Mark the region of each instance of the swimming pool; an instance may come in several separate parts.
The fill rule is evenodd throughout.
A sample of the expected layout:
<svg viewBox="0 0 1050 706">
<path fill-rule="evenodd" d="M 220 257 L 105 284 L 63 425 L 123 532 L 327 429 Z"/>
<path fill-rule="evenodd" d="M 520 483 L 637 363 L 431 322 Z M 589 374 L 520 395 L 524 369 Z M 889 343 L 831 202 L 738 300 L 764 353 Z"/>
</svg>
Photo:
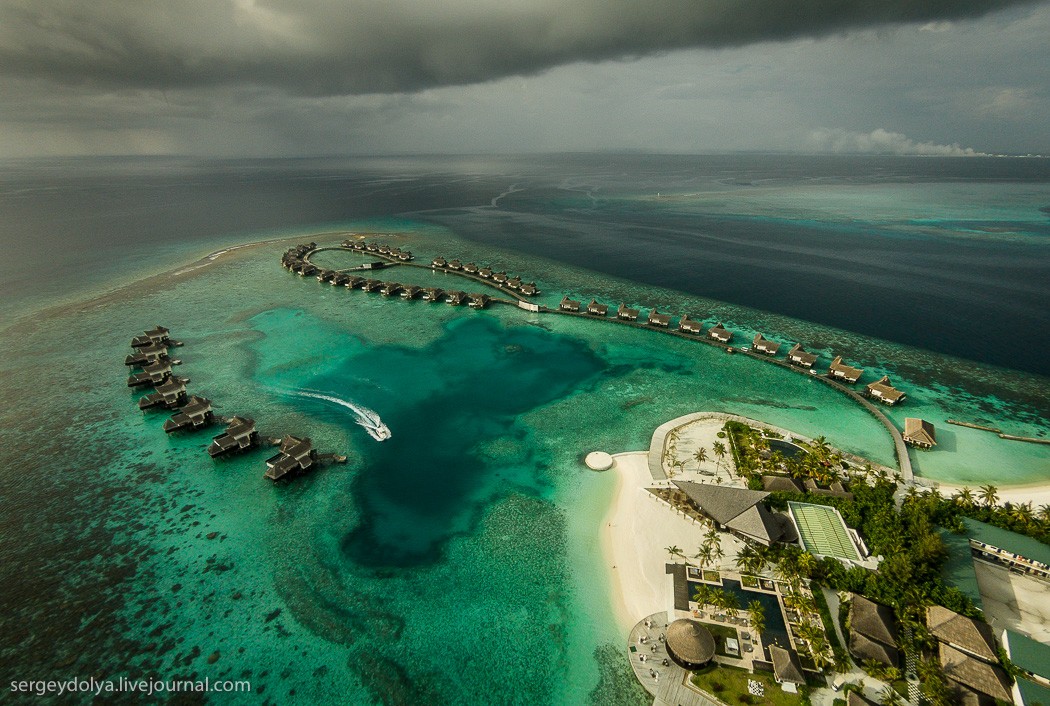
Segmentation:
<svg viewBox="0 0 1050 706">
<path fill-rule="evenodd" d="M 771 451 L 775 451 L 780 453 L 786 458 L 792 458 L 804 454 L 804 449 L 793 443 L 778 439 L 767 439 Z"/>
<path fill-rule="evenodd" d="M 724 579 L 722 583 L 722 589 L 735 595 L 742 610 L 746 610 L 751 601 L 757 601 L 763 606 L 765 621 L 765 629 L 762 634 L 763 645 L 767 648 L 773 643 L 790 650 L 791 646 L 783 613 L 778 599 L 775 595 L 753 591 L 744 588 L 739 581 Z M 689 592 L 690 598 L 701 585 L 707 585 L 710 589 L 718 586 L 689 581 Z"/>
</svg>

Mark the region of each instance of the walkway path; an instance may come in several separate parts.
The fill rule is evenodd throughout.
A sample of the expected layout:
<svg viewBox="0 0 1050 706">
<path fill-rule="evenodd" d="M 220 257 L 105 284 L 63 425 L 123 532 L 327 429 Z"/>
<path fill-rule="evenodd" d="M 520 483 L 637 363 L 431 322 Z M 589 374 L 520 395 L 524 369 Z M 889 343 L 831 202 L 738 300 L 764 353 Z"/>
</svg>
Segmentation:
<svg viewBox="0 0 1050 706">
<path fill-rule="evenodd" d="M 654 696 L 654 706 L 727 706 L 712 695 L 703 693 L 688 683 L 689 672 L 668 658 L 664 643 L 659 638 L 665 634 L 668 623 L 668 612 L 662 611 L 653 614 L 636 624 L 630 634 L 627 651 L 629 661 L 638 680 L 647 691 Z M 662 664 L 666 658 L 667 664 Z"/>
</svg>

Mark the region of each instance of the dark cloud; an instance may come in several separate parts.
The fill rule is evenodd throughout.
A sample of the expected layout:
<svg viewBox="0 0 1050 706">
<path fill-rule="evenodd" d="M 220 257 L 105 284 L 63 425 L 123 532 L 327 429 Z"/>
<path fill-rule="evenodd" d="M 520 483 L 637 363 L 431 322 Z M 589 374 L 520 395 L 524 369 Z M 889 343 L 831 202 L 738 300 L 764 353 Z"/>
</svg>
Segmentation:
<svg viewBox="0 0 1050 706">
<path fill-rule="evenodd" d="M 240 84 L 266 85 L 301 96 L 413 91 L 431 87 L 470 84 L 512 75 L 529 74 L 566 63 L 635 57 L 690 47 L 722 48 L 758 42 L 822 36 L 847 30 L 902 23 L 935 22 L 981 16 L 1028 0 L 714 0 L 531 0 L 527 2 L 479 2 L 475 0 L 361 0 L 353 2 L 324 2 L 320 0 L 176 0 L 165 2 L 128 2 L 124 0 L 5 0 L 0 6 L 0 73 L 16 78 L 39 78 L 84 87 L 173 89 Z"/>
</svg>

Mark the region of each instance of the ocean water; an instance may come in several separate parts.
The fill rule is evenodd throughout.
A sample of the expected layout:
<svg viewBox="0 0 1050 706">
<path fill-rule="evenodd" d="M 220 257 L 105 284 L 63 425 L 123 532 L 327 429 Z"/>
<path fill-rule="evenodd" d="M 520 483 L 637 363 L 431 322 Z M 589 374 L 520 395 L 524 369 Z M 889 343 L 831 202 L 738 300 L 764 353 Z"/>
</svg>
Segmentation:
<svg viewBox="0 0 1050 706">
<path fill-rule="evenodd" d="M 1050 479 L 1050 448 L 941 424 L 948 417 L 992 422 L 1013 434 L 1046 435 L 1050 388 L 1041 374 L 886 339 L 831 325 L 816 306 L 807 318 L 779 311 L 780 290 L 767 290 L 767 307 L 717 298 L 697 284 L 720 280 L 714 257 L 682 279 L 660 254 L 664 236 L 651 235 L 689 209 L 740 219 L 812 220 L 807 232 L 839 235 L 851 213 L 871 237 L 872 258 L 885 257 L 887 238 L 944 240 L 943 248 L 991 252 L 989 226 L 974 227 L 974 217 L 1011 222 L 1000 293 L 1013 305 L 999 322 L 1025 320 L 1024 299 L 1046 283 L 1031 276 L 1047 264 L 1037 216 L 1004 216 L 1038 211 L 1043 167 L 948 164 L 938 182 L 926 161 L 862 160 L 866 181 L 837 161 L 726 160 L 702 169 L 689 160 L 636 157 L 536 160 L 396 160 L 333 164 L 122 165 L 14 170 L 0 195 L 5 249 L 22 248 L 18 264 L 7 258 L 0 352 L 2 504 L 0 677 L 10 679 L 132 676 L 246 678 L 271 703 L 647 703 L 620 652 L 624 635 L 612 615 L 598 533 L 615 481 L 580 462 L 588 450 L 642 450 L 659 423 L 702 408 L 735 412 L 815 436 L 884 464 L 892 462 L 892 445 L 879 423 L 846 398 L 813 379 L 673 337 L 588 320 L 535 315 L 501 306 L 484 312 L 352 292 L 290 275 L 278 265 L 282 243 L 232 252 L 182 275 L 140 279 L 238 242 L 340 229 L 373 230 L 422 256 L 468 257 L 537 279 L 547 304 L 567 293 L 725 322 L 748 339 L 752 331 L 804 342 L 823 357 L 839 351 L 874 375 L 888 373 L 910 397 L 891 417 L 921 416 L 937 423 L 939 449 L 912 455 L 920 473 L 936 480 L 1007 484 Z M 348 454 L 349 460 L 276 488 L 262 478 L 267 449 L 215 463 L 203 452 L 209 433 L 166 436 L 161 413 L 139 413 L 122 364 L 129 336 L 157 322 L 173 328 L 191 390 L 213 399 L 221 414 L 251 414 L 265 435 L 308 434 L 321 450 Z M 296 394 L 304 389 L 375 410 L 393 434 L 382 444 L 370 437 L 345 406 Z M 657 230 L 632 229 L 627 241 L 610 235 L 621 211 L 632 219 L 646 209 Z M 643 266 L 623 274 L 622 259 L 593 257 L 603 251 L 649 252 Z M 924 193 L 948 217 L 916 229 Z M 1038 342 L 1046 328 L 1010 332 L 1012 349 Z M 570 222 L 588 238 L 549 239 L 543 218 L 558 233 Z M 948 284 L 964 294 L 973 282 L 955 273 Z M 419 270 L 420 283 L 449 279 Z"/>
</svg>

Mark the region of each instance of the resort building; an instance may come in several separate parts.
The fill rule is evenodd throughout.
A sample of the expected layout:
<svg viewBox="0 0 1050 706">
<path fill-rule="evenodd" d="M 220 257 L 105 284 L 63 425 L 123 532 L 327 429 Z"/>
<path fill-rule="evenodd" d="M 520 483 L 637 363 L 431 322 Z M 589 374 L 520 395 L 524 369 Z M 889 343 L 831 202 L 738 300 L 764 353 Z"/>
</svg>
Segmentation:
<svg viewBox="0 0 1050 706">
<path fill-rule="evenodd" d="M 603 317 L 607 316 L 608 310 L 608 305 L 602 304 L 593 299 L 587 306 L 587 313 L 593 315 Z"/>
<path fill-rule="evenodd" d="M 447 298 L 446 303 L 453 306 L 459 306 L 466 302 L 466 294 L 463 292 L 454 290 L 446 293 Z"/>
<path fill-rule="evenodd" d="M 559 309 L 563 311 L 576 312 L 580 312 L 581 302 L 579 301 L 570 299 L 568 296 L 564 296 L 559 305 Z"/>
<path fill-rule="evenodd" d="M 127 383 L 128 387 L 154 386 L 166 380 L 171 376 L 172 370 L 172 363 L 170 359 L 166 358 L 153 364 L 146 366 L 142 371 L 129 376 Z"/>
<path fill-rule="evenodd" d="M 847 565 L 865 565 L 864 559 L 867 555 L 866 547 L 856 532 L 848 527 L 838 510 L 832 506 L 788 501 L 789 514 L 803 548 L 818 558 L 829 557 L 837 559 Z"/>
<path fill-rule="evenodd" d="M 362 286 L 367 279 L 359 276 L 351 276 L 346 283 L 345 286 L 349 289 L 357 288 Z"/>
<path fill-rule="evenodd" d="M 195 395 L 190 397 L 189 402 L 170 418 L 164 422 L 163 430 L 167 433 L 188 429 L 197 430 L 214 422 L 214 417 L 210 400 Z"/>
<path fill-rule="evenodd" d="M 422 291 L 421 287 L 413 285 L 409 285 L 404 287 L 401 293 L 401 297 L 407 299 L 413 299 L 420 295 Z"/>
<path fill-rule="evenodd" d="M 761 333 L 757 333 L 753 339 L 752 343 L 752 347 L 755 351 L 772 356 L 776 355 L 779 350 L 781 343 L 768 340 Z"/>
<path fill-rule="evenodd" d="M 789 351 L 787 356 L 790 363 L 807 368 L 811 368 L 818 359 L 817 355 L 805 351 L 799 343 L 796 343 Z"/>
<path fill-rule="evenodd" d="M 697 621 L 686 618 L 681 618 L 668 625 L 666 632 L 665 645 L 668 656 L 677 664 L 688 670 L 698 670 L 707 665 L 715 655 L 715 644 L 713 636 L 707 628 Z"/>
<path fill-rule="evenodd" d="M 154 392 L 146 395 L 139 400 L 138 405 L 140 410 L 162 407 L 169 409 L 173 409 L 184 403 L 186 398 L 186 386 L 184 380 L 172 377 L 156 387 Z"/>
<path fill-rule="evenodd" d="M 846 701 L 848 706 L 882 706 L 877 702 L 869 699 L 861 693 L 857 691 L 849 691 Z"/>
<path fill-rule="evenodd" d="M 774 542 L 793 542 L 796 537 L 790 520 L 781 514 L 770 512 L 762 502 L 768 496 L 768 492 L 711 484 L 703 484 L 690 481 L 673 481 L 695 507 L 718 526 L 745 540 L 769 547 Z"/>
<path fill-rule="evenodd" d="M 661 314 L 654 308 L 649 314 L 647 323 L 652 326 L 667 328 L 669 326 L 671 318 L 669 315 Z"/>
<path fill-rule="evenodd" d="M 535 283 L 533 281 L 528 283 L 523 283 L 519 288 L 520 294 L 527 296 L 535 296 L 539 291 Z"/>
<path fill-rule="evenodd" d="M 335 271 L 328 269 L 323 269 L 318 272 L 316 279 L 320 282 L 328 282 L 335 277 L 337 273 Z"/>
<path fill-rule="evenodd" d="M 447 267 L 448 262 L 445 258 L 441 257 L 437 257 L 433 259 L 431 264 L 432 268 L 443 268 Z"/>
<path fill-rule="evenodd" d="M 904 441 L 910 445 L 925 449 L 929 449 L 937 444 L 935 437 L 935 429 L 933 424 L 920 418 L 905 418 L 905 428 L 902 436 Z"/>
<path fill-rule="evenodd" d="M 992 704 L 998 701 L 1008 702 L 1012 700 L 1009 677 L 999 664 L 993 664 L 976 658 L 941 641 L 938 646 L 938 656 L 943 672 L 954 692 L 958 703 Z"/>
<path fill-rule="evenodd" d="M 867 391 L 870 396 L 888 405 L 893 405 L 904 399 L 905 395 L 904 393 L 891 386 L 888 376 L 884 375 L 880 380 L 867 384 Z"/>
<path fill-rule="evenodd" d="M 633 321 L 637 320 L 639 314 L 639 310 L 626 307 L 626 304 L 621 304 L 617 310 L 616 315 L 618 319 L 628 321 Z"/>
<path fill-rule="evenodd" d="M 126 356 L 124 363 L 127 366 L 131 366 L 140 367 L 146 365 L 155 363 L 168 355 L 168 349 L 166 345 L 153 343 L 137 348 L 133 353 Z"/>
<path fill-rule="evenodd" d="M 891 608 L 874 602 L 858 594 L 853 594 L 848 620 L 849 632 L 849 652 L 859 662 L 873 660 L 887 666 L 897 667 L 899 663 L 899 652 L 897 646 L 897 623 Z"/>
<path fill-rule="evenodd" d="M 469 262 L 463 265 L 463 272 L 469 274 L 477 274 L 479 270 L 478 266 L 474 262 Z"/>
<path fill-rule="evenodd" d="M 387 282 L 381 287 L 380 291 L 383 296 L 392 296 L 402 291 L 403 287 L 400 283 L 394 282 Z"/>
<path fill-rule="evenodd" d="M 709 337 L 722 343 L 728 343 L 732 337 L 732 333 L 724 328 L 723 324 L 719 322 L 712 328 L 708 330 L 708 335 Z"/>
<path fill-rule="evenodd" d="M 926 613 L 926 624 L 931 635 L 941 642 L 968 654 L 972 657 L 991 663 L 998 663 L 997 648 L 992 629 L 987 623 L 961 615 L 941 606 L 935 605 L 928 607 Z"/>
<path fill-rule="evenodd" d="M 439 301 L 444 294 L 444 290 L 437 288 L 425 288 L 423 290 L 422 297 L 424 301 L 433 302 Z"/>
<path fill-rule="evenodd" d="M 702 331 L 702 322 L 690 319 L 688 315 L 684 315 L 681 319 L 679 323 L 678 329 L 683 332 L 699 335 Z"/>
<path fill-rule="evenodd" d="M 318 273 L 319 269 L 312 264 L 308 263 L 304 263 L 298 272 L 300 276 L 304 277 L 308 276 L 312 276 Z"/>
<path fill-rule="evenodd" d="M 144 331 L 141 335 L 134 337 L 131 342 L 131 347 L 141 347 L 153 344 L 164 344 L 168 343 L 170 330 L 162 326 L 158 325 L 152 329 Z"/>
<path fill-rule="evenodd" d="M 471 294 L 470 293 L 469 298 L 468 307 L 475 309 L 485 309 L 491 300 L 489 296 L 481 293 Z"/>
<path fill-rule="evenodd" d="M 503 285 L 509 278 L 506 272 L 501 271 L 499 272 L 494 272 L 491 278 L 496 284 Z"/>
<path fill-rule="evenodd" d="M 806 681 L 798 655 L 795 651 L 774 644 L 769 646 L 769 652 L 773 667 L 777 682 L 804 685 Z"/>
<path fill-rule="evenodd" d="M 317 451 L 313 448 L 311 438 L 300 438 L 289 435 L 282 439 L 279 452 L 266 461 L 267 469 L 265 477 L 275 481 L 305 472 L 314 466 L 317 461 Z"/>
<path fill-rule="evenodd" d="M 975 558 L 1003 566 L 1014 573 L 1028 576 L 1050 582 L 1050 547 L 1035 539 L 968 518 L 962 518 L 969 540 L 972 553 Z"/>
<path fill-rule="evenodd" d="M 451 270 L 458 271 L 462 270 L 463 264 L 459 259 L 454 259 L 447 262 L 447 268 Z"/>
<path fill-rule="evenodd" d="M 361 287 L 363 291 L 368 292 L 373 292 L 378 290 L 385 285 L 381 280 L 373 279 L 367 279 L 362 283 Z"/>
<path fill-rule="evenodd" d="M 852 384 L 857 382 L 863 373 L 863 369 L 855 368 L 843 363 L 841 356 L 837 356 L 833 359 L 828 372 L 828 376 L 836 379 L 843 380 Z"/>
<path fill-rule="evenodd" d="M 485 279 L 490 279 L 494 274 L 492 269 L 487 267 L 481 267 L 478 272 L 478 276 Z"/>
<path fill-rule="evenodd" d="M 346 273 L 339 273 L 330 280 L 332 286 L 345 286 L 352 276 Z"/>
<path fill-rule="evenodd" d="M 1050 645 L 1039 642 L 1017 632 L 1005 630 L 1001 642 L 1012 665 L 1019 670 L 1012 691 L 1015 705 L 1023 706 L 1050 705 Z"/>
<path fill-rule="evenodd" d="M 515 277 L 508 279 L 504 286 L 507 288 L 515 291 L 520 289 L 523 283 L 520 277 L 515 276 Z"/>
<path fill-rule="evenodd" d="M 247 450 L 256 444 L 258 436 L 253 419 L 246 417 L 240 417 L 234 416 L 224 432 L 214 437 L 212 443 L 208 449 L 209 455 L 214 458 L 225 454 Z"/>
</svg>

